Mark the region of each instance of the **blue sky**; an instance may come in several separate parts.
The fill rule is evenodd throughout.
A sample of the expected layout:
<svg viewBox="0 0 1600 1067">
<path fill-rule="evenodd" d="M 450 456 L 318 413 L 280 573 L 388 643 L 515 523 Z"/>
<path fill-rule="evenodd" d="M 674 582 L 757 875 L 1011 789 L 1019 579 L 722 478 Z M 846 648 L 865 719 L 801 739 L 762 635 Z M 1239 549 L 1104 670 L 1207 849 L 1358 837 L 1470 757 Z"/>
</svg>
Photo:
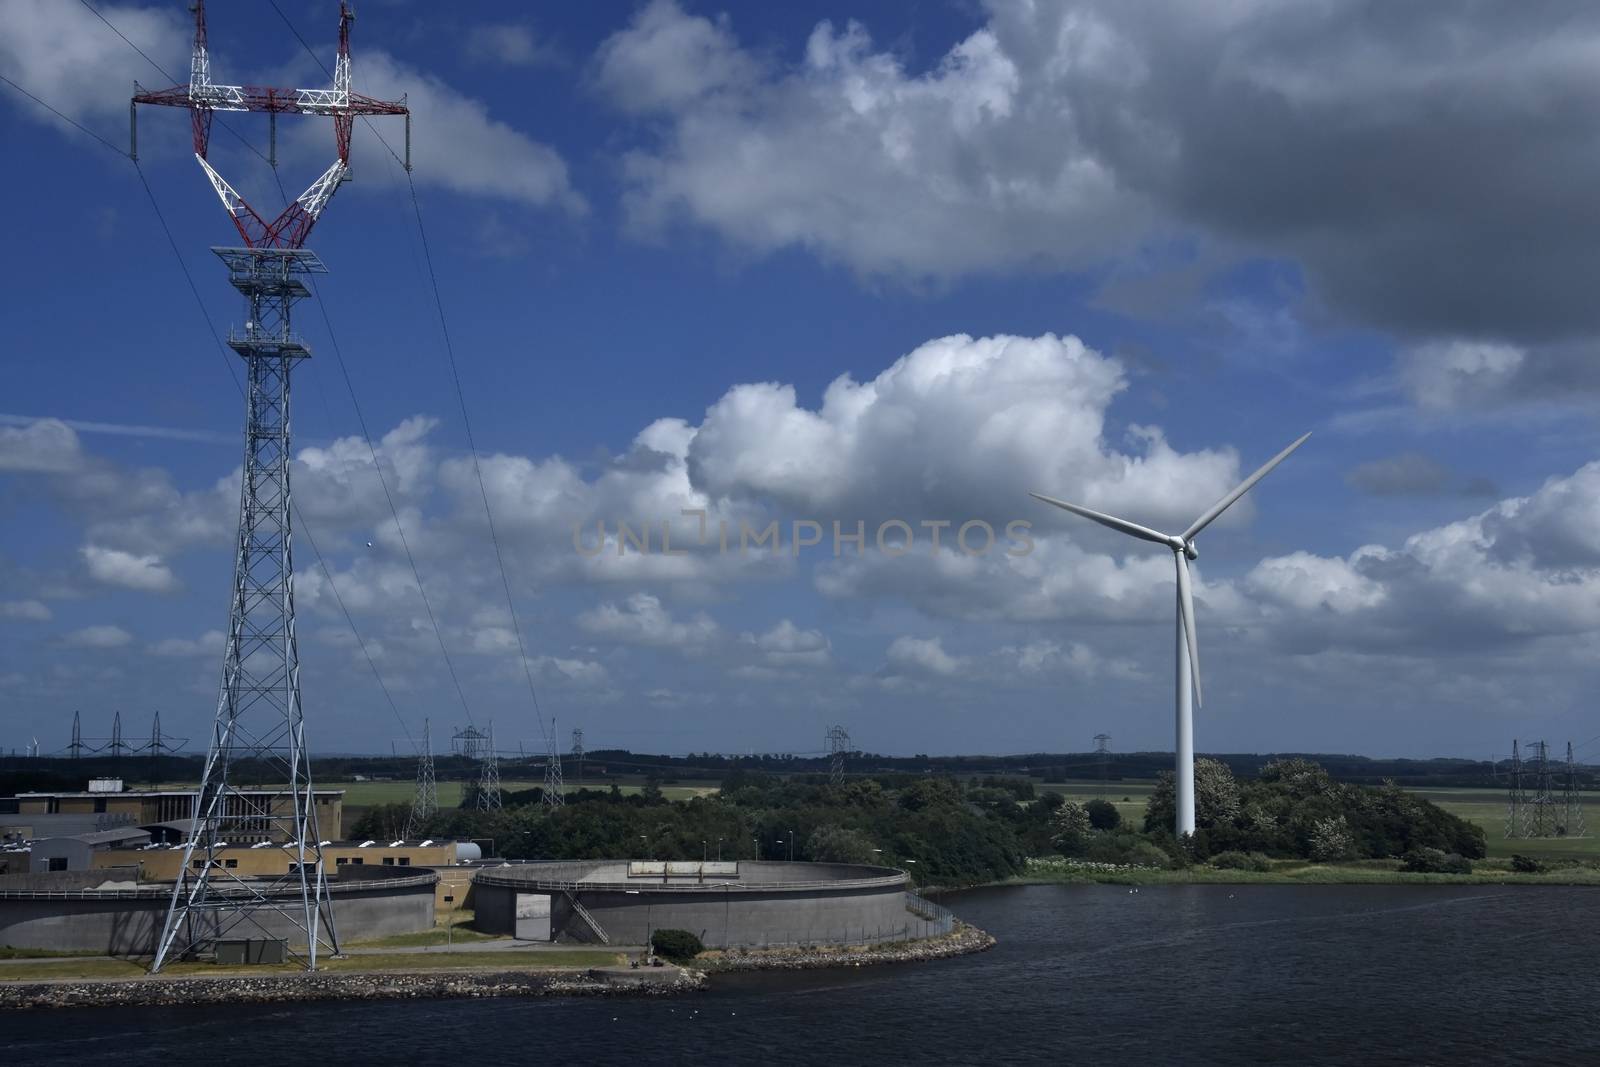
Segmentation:
<svg viewBox="0 0 1600 1067">
<path fill-rule="evenodd" d="M 596 748 L 813 751 L 836 720 L 865 748 L 889 752 L 1084 750 L 1099 731 L 1126 750 L 1171 746 L 1171 564 L 1027 499 L 1033 489 L 1175 529 L 1302 431 L 1313 439 L 1202 540 L 1198 577 L 1207 702 L 1196 721 L 1199 748 L 1487 756 L 1519 737 L 1587 740 L 1600 574 L 1592 340 L 1600 326 L 1583 286 L 1595 235 L 1593 121 L 1580 106 L 1595 77 L 1581 57 L 1600 24 L 1586 13 L 1558 26 L 1532 12 L 1404 13 L 1344 2 L 1310 9 L 996 3 L 498 6 L 363 4 L 353 44 L 356 89 L 413 103 L 416 189 L 542 705 Z M 0 85 L 12 225 L 0 429 L 0 743 L 60 748 L 74 708 L 101 734 L 116 709 L 139 731 L 158 707 L 168 731 L 200 737 L 214 705 L 237 487 L 239 399 L 131 164 Z M 298 556 L 304 696 L 317 749 L 382 751 L 432 717 L 436 736 L 470 717 L 531 745 L 536 738 L 405 183 L 384 148 L 358 129 L 353 172 L 309 242 L 332 268 L 319 290 L 468 700 L 456 700 L 372 467 L 320 310 L 302 304 L 296 322 L 317 353 L 296 378 L 297 498 L 400 713 L 390 712 L 308 552 Z M 0 73 L 119 146 L 131 82 L 166 82 L 83 4 L 0 0 Z M 835 560 L 829 546 L 779 558 L 579 556 L 573 523 L 675 520 L 685 507 L 730 520 L 868 524 L 868 551 Z M 232 228 L 188 151 L 185 115 L 142 109 L 140 162 L 213 321 L 224 330 L 241 312 L 207 247 L 232 242 Z M 325 79 L 270 6 L 215 4 L 209 18 L 215 80 L 313 86 Z M 1034 553 L 891 557 L 870 548 L 870 530 L 888 519 L 1034 523 Z M 94 5 L 169 72 L 188 69 L 184 4 Z M 282 124 L 280 177 L 293 196 L 332 159 L 331 130 L 306 118 Z M 211 159 L 255 203 L 278 200 L 267 167 L 219 128 Z M 282 11 L 331 64 L 335 7 L 285 0 Z M 233 115 L 227 124 L 262 149 L 265 120 Z"/>
</svg>

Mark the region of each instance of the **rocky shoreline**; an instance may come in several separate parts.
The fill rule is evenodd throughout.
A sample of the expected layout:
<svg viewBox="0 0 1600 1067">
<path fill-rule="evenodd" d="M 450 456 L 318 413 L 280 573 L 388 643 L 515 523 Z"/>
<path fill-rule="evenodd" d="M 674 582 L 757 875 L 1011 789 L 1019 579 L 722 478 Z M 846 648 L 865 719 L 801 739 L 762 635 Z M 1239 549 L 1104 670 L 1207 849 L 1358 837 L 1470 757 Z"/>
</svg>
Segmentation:
<svg viewBox="0 0 1600 1067">
<path fill-rule="evenodd" d="M 499 970 L 387 972 L 223 977 L 170 977 L 103 980 L 82 979 L 0 982 L 0 1011 L 84 1007 L 146 1007 L 310 1001 L 565 996 L 666 996 L 703 990 L 710 974 L 765 970 L 794 970 L 924 962 L 985 951 L 997 943 L 990 934 L 959 921 L 951 934 L 918 941 L 861 948 L 810 948 L 737 951 L 699 959 L 688 967 L 650 968 L 596 968 L 586 971 Z"/>
<path fill-rule="evenodd" d="M 694 991 L 703 987 L 706 977 L 697 971 L 675 968 L 643 974 L 597 969 L 585 972 L 519 971 L 397 972 L 214 978 L 152 978 L 102 981 L 88 980 L 0 983 L 0 1010 L 127 1006 L 149 1007 L 191 1005 L 291 1002 L 295 1001 L 625 995 L 661 996 Z"/>
<path fill-rule="evenodd" d="M 857 948 L 818 948 L 737 950 L 694 961 L 691 966 L 711 974 L 763 970 L 790 970 L 868 966 L 873 965 L 924 962 L 986 951 L 996 945 L 996 939 L 987 932 L 957 920 L 954 930 L 950 934 L 918 941 Z"/>
</svg>

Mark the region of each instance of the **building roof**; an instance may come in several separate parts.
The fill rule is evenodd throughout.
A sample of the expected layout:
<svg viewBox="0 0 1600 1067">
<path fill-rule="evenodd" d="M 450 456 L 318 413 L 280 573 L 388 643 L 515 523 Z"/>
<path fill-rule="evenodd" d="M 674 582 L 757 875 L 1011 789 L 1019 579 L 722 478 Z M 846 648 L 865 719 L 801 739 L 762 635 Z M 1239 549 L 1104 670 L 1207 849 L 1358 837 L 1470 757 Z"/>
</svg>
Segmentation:
<svg viewBox="0 0 1600 1067">
<path fill-rule="evenodd" d="M 38 843 L 50 841 L 75 841 L 91 847 L 112 847 L 132 842 L 147 842 L 150 836 L 146 830 L 130 827 L 40 839 Z"/>
<path fill-rule="evenodd" d="M 125 790 L 120 792 L 78 791 L 49 791 L 15 793 L 14 799 L 82 798 L 105 799 L 111 797 L 194 797 L 195 789 L 164 789 L 160 790 Z M 275 796 L 288 795 L 289 791 L 284 788 L 246 788 L 230 787 L 230 791 L 238 794 Z M 314 789 L 314 796 L 344 796 L 345 790 Z"/>
</svg>

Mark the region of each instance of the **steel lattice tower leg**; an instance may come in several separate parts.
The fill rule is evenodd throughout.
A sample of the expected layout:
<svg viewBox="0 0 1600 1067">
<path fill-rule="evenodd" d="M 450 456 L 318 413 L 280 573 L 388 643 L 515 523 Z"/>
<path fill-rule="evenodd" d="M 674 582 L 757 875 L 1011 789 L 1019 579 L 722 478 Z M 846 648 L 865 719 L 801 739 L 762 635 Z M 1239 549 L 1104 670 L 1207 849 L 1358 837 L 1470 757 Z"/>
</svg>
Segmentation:
<svg viewBox="0 0 1600 1067">
<path fill-rule="evenodd" d="M 486 740 L 479 750 L 482 754 L 482 761 L 479 770 L 477 804 L 478 810 L 495 811 L 502 810 L 503 802 L 498 765 L 498 757 L 494 733 L 494 726 L 492 720 L 489 724 Z"/>
<path fill-rule="evenodd" d="M 339 952 L 322 856 L 301 704 L 293 590 L 290 473 L 290 378 L 293 367 L 310 353 L 291 331 L 291 305 L 311 294 L 301 276 L 327 270 L 313 253 L 294 249 L 213 248 L 228 268 L 231 284 L 245 296 L 248 308 L 244 332 L 228 339 L 246 366 L 246 425 L 240 515 L 229 625 L 217 711 L 202 778 L 193 807 L 193 823 L 152 967 L 157 972 L 169 958 L 193 955 L 224 937 L 289 937 L 292 951 L 305 942 L 304 966 L 314 971 L 320 951 Z M 218 854 L 229 845 L 269 841 L 287 855 L 286 874 L 245 880 L 224 867 Z M 264 798 L 262 786 L 282 789 Z"/>
<path fill-rule="evenodd" d="M 418 836 L 423 825 L 437 812 L 438 806 L 434 764 L 431 748 L 431 727 L 430 720 L 425 719 L 423 745 L 419 760 L 414 801 L 403 835 L 406 839 Z"/>
<path fill-rule="evenodd" d="M 557 808 L 564 806 L 564 788 L 562 764 L 558 746 L 558 736 L 555 717 L 553 717 L 549 736 L 544 787 L 542 791 L 542 802 L 546 807 Z"/>
</svg>

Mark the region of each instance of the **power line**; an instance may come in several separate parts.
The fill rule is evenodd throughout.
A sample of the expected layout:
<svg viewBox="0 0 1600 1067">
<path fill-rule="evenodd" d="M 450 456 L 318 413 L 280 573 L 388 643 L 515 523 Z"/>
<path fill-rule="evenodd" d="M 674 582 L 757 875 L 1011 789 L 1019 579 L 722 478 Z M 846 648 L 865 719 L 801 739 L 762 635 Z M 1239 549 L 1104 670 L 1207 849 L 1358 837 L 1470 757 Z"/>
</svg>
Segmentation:
<svg viewBox="0 0 1600 1067">
<path fill-rule="evenodd" d="M 517 644 L 520 662 L 535 714 L 545 741 L 549 744 L 550 736 L 545 726 L 530 669 L 512 592 L 481 469 L 480 461 L 455 354 L 413 177 L 408 165 L 406 173 L 410 196 L 453 381 L 466 433 L 475 476 L 484 508 L 489 533 L 507 602 L 511 625 Z M 325 74 L 329 74 L 327 67 L 274 0 L 269 0 L 270 5 L 304 49 L 322 69 Z M 365 123 L 377 139 L 396 161 L 404 162 L 367 118 Z"/>
<path fill-rule="evenodd" d="M 83 133 L 121 157 L 128 158 L 128 154 L 114 145 L 103 137 L 69 117 L 34 94 L 1 73 L 0 80 L 9 86 L 75 129 Z"/>
<path fill-rule="evenodd" d="M 22 94 L 65 122 L 86 134 L 123 158 L 131 160 L 137 175 L 183 275 L 215 345 L 224 362 L 230 378 L 241 398 L 245 395 L 243 389 L 232 363 L 226 359 L 226 349 L 218 333 L 178 246 L 169 225 L 139 162 L 135 160 L 103 138 L 82 126 L 60 111 L 3 75 L 0 75 L 0 79 Z M 294 512 L 296 522 L 306 537 L 321 570 L 326 578 L 343 615 L 358 643 L 369 666 L 397 720 L 410 741 L 411 735 L 381 675 L 366 643 L 355 624 L 338 591 L 330 569 L 316 544 L 309 525 L 305 521 L 296 504 L 291 501 L 291 507 Z M 451 678 L 455 680 L 454 670 L 451 666 Z M 459 694 L 460 688 L 458 680 L 456 685 Z M 343 369 L 342 356 L 339 361 Z M 337 341 L 334 345 L 337 352 Z M 371 443 L 368 437 L 369 449 Z M 332 334 L 330 325 L 330 339 Z M 387 497 L 387 485 L 385 491 Z"/>
</svg>

